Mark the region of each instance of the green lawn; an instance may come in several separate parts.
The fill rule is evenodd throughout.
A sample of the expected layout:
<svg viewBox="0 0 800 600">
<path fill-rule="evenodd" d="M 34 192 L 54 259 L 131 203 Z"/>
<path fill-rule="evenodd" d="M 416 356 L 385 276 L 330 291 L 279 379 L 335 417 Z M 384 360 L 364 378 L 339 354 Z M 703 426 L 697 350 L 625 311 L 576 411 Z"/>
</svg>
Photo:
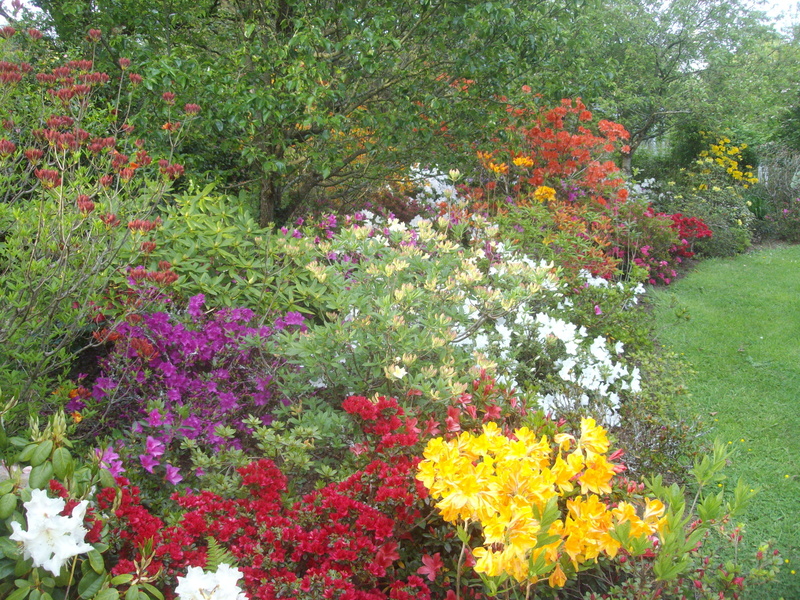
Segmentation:
<svg viewBox="0 0 800 600">
<path fill-rule="evenodd" d="M 747 542 L 754 547 L 760 540 L 773 539 L 787 562 L 777 583 L 752 597 L 775 600 L 781 596 L 787 600 L 800 598 L 800 403 L 800 246 L 766 249 L 731 259 L 705 260 L 686 277 L 669 287 L 653 291 L 660 340 L 664 346 L 682 354 L 697 372 L 688 381 L 692 397 L 689 404 L 713 429 L 711 434 L 731 443 L 737 452 L 729 473 L 734 480 L 741 476 L 753 487 L 761 488 L 745 518 Z"/>
</svg>

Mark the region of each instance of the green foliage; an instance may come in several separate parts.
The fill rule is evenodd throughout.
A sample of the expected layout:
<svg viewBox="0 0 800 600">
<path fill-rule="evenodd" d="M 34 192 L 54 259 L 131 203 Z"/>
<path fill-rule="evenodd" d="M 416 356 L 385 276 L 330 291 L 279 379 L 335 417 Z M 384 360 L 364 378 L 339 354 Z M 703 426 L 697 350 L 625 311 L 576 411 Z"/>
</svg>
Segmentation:
<svg viewBox="0 0 800 600">
<path fill-rule="evenodd" d="M 621 447 L 626 448 L 626 462 L 635 478 L 650 477 L 660 474 L 671 481 L 683 481 L 686 467 L 693 455 L 702 451 L 705 445 L 703 435 L 707 428 L 687 409 L 685 377 L 692 372 L 688 365 L 676 355 L 665 352 L 659 353 L 639 353 L 633 356 L 642 373 L 641 392 L 628 398 L 620 410 L 621 420 L 620 427 L 616 432 Z"/>
<path fill-rule="evenodd" d="M 30 411 L 37 412 L 49 384 L 60 376 L 82 346 L 91 345 L 91 320 L 118 266 L 117 256 L 124 243 L 132 244 L 132 256 L 145 252 L 139 244 L 157 223 L 148 220 L 155 205 L 164 197 L 182 167 L 165 162 L 159 170 L 127 119 L 133 107 L 134 86 L 124 71 L 112 79 L 106 74 L 92 69 L 92 61 L 54 62 L 51 56 L 35 57 L 29 49 L 37 36 L 21 32 L 0 41 L 0 54 L 8 71 L 20 78 L 0 85 L 0 117 L 5 125 L 0 138 L 0 279 L 0 383 L 6 392 L 25 400 Z M 32 65 L 25 61 L 39 59 Z"/>
</svg>

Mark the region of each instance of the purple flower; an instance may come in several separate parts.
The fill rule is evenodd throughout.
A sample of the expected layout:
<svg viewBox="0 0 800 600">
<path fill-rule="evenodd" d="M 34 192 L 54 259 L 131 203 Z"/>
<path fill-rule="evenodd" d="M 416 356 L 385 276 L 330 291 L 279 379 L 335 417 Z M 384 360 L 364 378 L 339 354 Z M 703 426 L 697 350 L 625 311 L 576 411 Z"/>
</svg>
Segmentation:
<svg viewBox="0 0 800 600">
<path fill-rule="evenodd" d="M 87 405 L 83 401 L 77 398 L 74 398 L 67 402 L 65 406 L 65 411 L 70 413 L 77 411 L 81 411 Z"/>
<path fill-rule="evenodd" d="M 155 458 L 149 455 L 141 454 L 143 455 L 139 455 L 140 462 L 143 468 L 152 474 L 154 467 L 160 464 Z"/>
<path fill-rule="evenodd" d="M 95 382 L 95 384 L 91 395 L 96 399 L 100 399 L 107 396 L 108 392 L 116 388 L 118 384 L 113 379 L 105 377 L 98 377 Z"/>
<path fill-rule="evenodd" d="M 180 471 L 178 467 L 175 467 L 169 464 L 165 464 L 166 472 L 165 480 L 169 483 L 173 485 L 177 485 L 184 478 L 180 475 Z"/>
<path fill-rule="evenodd" d="M 219 401 L 219 405 L 220 409 L 224 411 L 228 411 L 233 410 L 239 407 L 239 405 L 234 394 L 229 392 L 225 392 L 218 395 Z"/>
<path fill-rule="evenodd" d="M 163 425 L 166 421 L 160 413 L 158 409 L 154 409 L 149 412 L 147 420 L 147 425 L 154 428 Z"/>
<path fill-rule="evenodd" d="M 198 320 L 203 314 L 202 308 L 204 304 L 205 300 L 204 294 L 199 294 L 194 296 L 189 299 L 188 307 L 188 311 L 189 315 Z"/>
<path fill-rule="evenodd" d="M 163 372 L 166 377 L 171 377 L 175 375 L 177 371 L 174 365 L 168 362 L 161 362 L 158 368 Z"/>
<path fill-rule="evenodd" d="M 99 448 L 95 449 L 95 456 L 98 458 L 100 466 L 107 469 L 113 477 L 116 477 L 125 471 L 119 456 L 110 446 L 101 451 Z"/>
<path fill-rule="evenodd" d="M 151 436 L 147 436 L 146 441 L 146 450 L 147 454 L 154 457 L 158 457 L 164 454 L 165 447 L 163 442 Z"/>
<path fill-rule="evenodd" d="M 304 316 L 300 312 L 294 311 L 290 311 L 285 314 L 284 321 L 287 325 L 291 325 L 302 326 L 304 323 Z"/>
</svg>

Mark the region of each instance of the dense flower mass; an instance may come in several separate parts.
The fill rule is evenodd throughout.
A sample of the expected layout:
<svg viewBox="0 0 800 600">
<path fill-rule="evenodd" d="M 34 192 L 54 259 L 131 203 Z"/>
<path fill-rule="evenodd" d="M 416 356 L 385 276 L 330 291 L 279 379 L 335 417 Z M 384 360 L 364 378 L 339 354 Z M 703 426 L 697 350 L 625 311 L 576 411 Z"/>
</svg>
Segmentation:
<svg viewBox="0 0 800 600">
<path fill-rule="evenodd" d="M 621 467 L 609 461 L 607 433 L 591 419 L 583 419 L 579 438 L 563 433 L 539 438 L 528 428 L 516 429 L 511 436 L 504 435 L 494 423 L 484 425 L 482 434 L 477 436 L 467 433 L 449 441 L 439 438 L 429 440 L 417 476 L 428 489 L 444 519 L 452 523 L 479 523 L 482 529 L 482 543 L 471 551 L 476 558 L 475 571 L 493 577 L 506 574 L 521 582 L 536 583 L 546 577 L 551 587 L 562 587 L 567 580 L 567 574 L 577 572 L 583 564 L 595 560 L 602 554 L 612 558 L 625 546 L 615 530 L 625 523 L 631 538 L 644 538 L 655 533 L 666 508 L 659 500 L 647 499 L 642 517 L 631 503 L 621 502 L 612 507 L 606 497 L 612 492 L 612 480 Z M 566 498 L 566 510 L 562 515 L 557 504 L 560 498 Z"/>
</svg>

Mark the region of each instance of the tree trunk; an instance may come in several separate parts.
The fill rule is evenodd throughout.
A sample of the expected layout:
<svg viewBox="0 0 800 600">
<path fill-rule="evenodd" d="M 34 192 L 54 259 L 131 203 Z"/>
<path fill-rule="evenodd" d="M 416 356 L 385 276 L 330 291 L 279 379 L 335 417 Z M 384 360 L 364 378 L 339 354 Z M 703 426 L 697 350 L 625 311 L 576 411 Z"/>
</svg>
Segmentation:
<svg viewBox="0 0 800 600">
<path fill-rule="evenodd" d="M 630 152 L 622 154 L 622 171 L 628 176 L 632 176 L 632 167 L 631 165 L 633 152 L 633 148 L 631 148 Z"/>
<path fill-rule="evenodd" d="M 276 208 L 280 206 L 282 189 L 277 180 L 278 176 L 272 173 L 262 177 L 259 182 L 259 226 L 266 227 L 274 222 L 275 212 Z"/>
</svg>

